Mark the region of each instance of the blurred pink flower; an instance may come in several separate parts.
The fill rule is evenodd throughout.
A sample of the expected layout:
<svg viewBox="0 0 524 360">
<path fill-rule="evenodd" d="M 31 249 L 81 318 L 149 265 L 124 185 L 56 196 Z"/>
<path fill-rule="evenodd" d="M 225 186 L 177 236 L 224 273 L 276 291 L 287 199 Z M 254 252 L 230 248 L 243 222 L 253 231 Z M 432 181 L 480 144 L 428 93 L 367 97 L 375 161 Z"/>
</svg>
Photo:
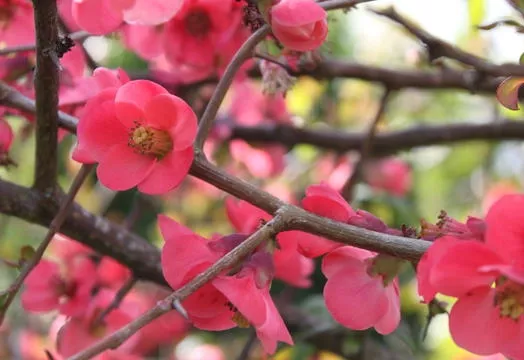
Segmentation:
<svg viewBox="0 0 524 360">
<path fill-rule="evenodd" d="M 328 32 L 327 17 L 327 13 L 314 0 L 281 0 L 269 10 L 269 14 L 270 22 L 273 33 L 278 40 L 286 47 L 291 50 L 300 51 L 310 51 L 319 47 L 325 40 Z"/>
<path fill-rule="evenodd" d="M 324 288 L 324 296 L 327 308 L 336 321 L 351 329 L 362 330 L 374 327 L 380 334 L 389 334 L 397 328 L 400 320 L 400 306 L 398 278 L 394 277 L 389 282 L 385 280 L 387 274 L 373 273 L 372 268 L 375 254 L 369 251 L 349 246 L 343 246 L 329 253 L 323 258 L 322 271 L 328 280 Z"/>
<path fill-rule="evenodd" d="M 94 288 L 96 283 L 96 267 L 92 260 L 87 257 L 77 257 L 66 266 L 64 273 L 61 273 L 59 265 L 57 263 L 44 259 L 41 260 L 24 282 L 25 287 L 21 297 L 22 306 L 25 310 L 33 312 L 45 312 L 57 309 L 64 315 L 72 316 L 82 314 L 91 300 L 91 292 Z"/>
<path fill-rule="evenodd" d="M 9 124 L 9 123 L 2 118 L 0 118 L 0 159 L 3 153 L 4 154 L 8 153 L 12 143 L 14 136 L 13 132 Z"/>
<path fill-rule="evenodd" d="M 522 317 L 524 313 L 524 220 L 523 215 L 524 195 L 505 195 L 491 207 L 486 217 L 486 230 L 484 242 L 448 236 L 437 239 L 419 262 L 417 276 L 419 284 L 419 293 L 423 296 L 425 301 L 429 301 L 436 292 L 459 298 L 450 312 L 450 331 L 455 342 L 460 346 L 471 352 L 482 355 L 501 353 L 511 358 L 523 358 L 524 352 L 522 345 L 524 331 Z"/>
<path fill-rule="evenodd" d="M 77 129 L 78 143 L 73 154 L 73 160 L 85 163 L 99 163 L 97 174 L 102 184 L 113 190 L 121 191 L 137 186 L 140 191 L 149 194 L 162 194 L 174 189 L 186 176 L 193 159 L 193 142 L 196 135 L 197 122 L 195 113 L 183 100 L 170 94 L 161 86 L 146 80 L 129 81 L 120 87 L 107 88 L 91 99 L 87 103 Z"/>
<path fill-rule="evenodd" d="M 411 169 L 405 161 L 397 158 L 387 158 L 377 161 L 371 162 L 365 166 L 364 173 L 364 179 L 371 187 L 383 190 L 395 196 L 404 196 L 411 189 L 412 183 L 412 176 Z"/>
<path fill-rule="evenodd" d="M 98 35 L 106 34 L 115 30 L 124 22 L 131 24 L 155 26 L 166 22 L 175 15 L 182 5 L 182 0 L 173 0 L 169 1 L 159 0 L 74 0 L 71 9 L 73 17 L 79 27 L 93 34 Z M 62 9 L 67 9 L 64 5 Z"/>
</svg>

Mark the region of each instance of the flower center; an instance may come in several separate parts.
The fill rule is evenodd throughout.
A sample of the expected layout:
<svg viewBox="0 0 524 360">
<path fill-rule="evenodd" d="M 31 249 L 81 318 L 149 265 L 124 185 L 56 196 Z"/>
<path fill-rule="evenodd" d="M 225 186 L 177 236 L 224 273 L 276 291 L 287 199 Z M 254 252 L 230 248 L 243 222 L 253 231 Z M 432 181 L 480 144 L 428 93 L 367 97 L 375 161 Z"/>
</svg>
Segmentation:
<svg viewBox="0 0 524 360">
<path fill-rule="evenodd" d="M 236 323 L 239 328 L 249 328 L 250 326 L 250 324 L 248 320 L 246 319 L 244 315 L 243 315 L 237 310 L 234 314 L 232 318 L 232 321 Z"/>
<path fill-rule="evenodd" d="M 496 280 L 496 293 L 494 299 L 494 306 L 499 306 L 500 317 L 506 317 L 516 321 L 524 314 L 524 286 L 507 279 L 507 278 L 502 277 Z"/>
<path fill-rule="evenodd" d="M 155 157 L 160 160 L 173 149 L 173 144 L 171 136 L 167 131 L 156 129 L 138 124 L 130 130 L 129 137 L 128 146 L 132 147 L 138 153 Z"/>
<path fill-rule="evenodd" d="M 201 9 L 195 9 L 188 14 L 184 19 L 185 23 L 185 27 L 188 32 L 192 35 L 196 37 L 204 37 L 210 31 L 211 27 L 211 22 L 207 12 Z"/>
</svg>

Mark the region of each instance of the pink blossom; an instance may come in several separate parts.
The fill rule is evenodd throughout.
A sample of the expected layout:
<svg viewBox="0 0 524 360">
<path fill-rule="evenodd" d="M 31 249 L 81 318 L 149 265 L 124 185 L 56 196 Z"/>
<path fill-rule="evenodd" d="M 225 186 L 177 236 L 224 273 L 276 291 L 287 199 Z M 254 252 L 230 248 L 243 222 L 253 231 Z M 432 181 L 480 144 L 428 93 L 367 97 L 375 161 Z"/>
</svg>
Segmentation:
<svg viewBox="0 0 524 360">
<path fill-rule="evenodd" d="M 121 191 L 137 186 L 140 191 L 149 194 L 162 194 L 174 189 L 185 178 L 193 159 L 193 150 L 192 146 L 196 133 L 197 122 L 195 113 L 183 100 L 170 94 L 161 86 L 146 80 L 129 81 L 120 87 L 107 88 L 91 99 L 87 103 L 77 128 L 78 144 L 73 154 L 73 160 L 85 163 L 99 163 L 97 174 L 102 184 L 113 190 Z"/>
<path fill-rule="evenodd" d="M 0 0 L 0 39 L 2 39 L 2 44 L 8 47 L 18 45 L 26 45 L 34 43 L 35 35 L 33 16 L 33 9 L 31 1 L 27 0 Z"/>
<path fill-rule="evenodd" d="M 301 51 L 310 51 L 319 47 L 325 40 L 328 32 L 327 19 L 327 13 L 314 0 L 281 0 L 271 8 L 269 14 L 271 27 L 274 35 L 284 46 L 292 50 Z"/>
<path fill-rule="evenodd" d="M 467 350 L 480 355 L 488 355 L 500 352 L 511 358 L 524 358 L 522 344 L 524 333 L 522 318 L 524 311 L 524 236 L 522 210 L 524 206 L 524 195 L 505 195 L 491 207 L 486 217 L 486 230 L 484 242 L 473 239 L 466 239 L 453 236 L 447 236 L 437 239 L 420 261 L 418 267 L 419 292 L 427 302 L 437 292 L 458 298 L 450 313 L 450 331 L 455 342 Z"/>
<path fill-rule="evenodd" d="M 374 327 L 380 334 L 388 334 L 395 330 L 400 320 L 400 307 L 398 279 L 396 277 L 387 282 L 384 275 L 379 273 L 374 274 L 372 269 L 374 253 L 361 249 L 345 246 L 334 250 L 324 257 L 322 264 L 322 271 L 328 279 L 324 289 L 324 295 L 327 308 L 336 321 L 351 329 L 362 330 Z"/>
<path fill-rule="evenodd" d="M 57 336 L 57 349 L 60 355 L 65 357 L 69 357 L 87 348 L 100 340 L 104 337 L 112 333 L 131 322 L 133 318 L 121 310 L 116 309 L 108 313 L 101 322 L 99 319 L 99 313 L 109 305 L 117 293 L 102 289 L 85 309 L 81 315 L 70 317 L 60 329 Z M 108 350 L 97 356 L 95 359 L 100 360 L 137 360 L 141 358 L 131 354 L 132 347 L 140 340 L 140 331 L 126 341 L 115 350 Z"/>
<path fill-rule="evenodd" d="M 206 330 L 223 330 L 238 326 L 245 327 L 250 325 L 254 326 L 266 352 L 271 353 L 275 352 L 277 340 L 292 344 L 291 338 L 269 294 L 269 288 L 273 275 L 273 265 L 270 254 L 258 251 L 251 255 L 236 269 L 233 275 L 230 271 L 218 276 L 185 299 L 183 304 L 194 326 Z M 176 289 L 182 286 L 213 264 L 216 260 L 246 237 L 238 234 L 231 235 L 209 241 L 195 234 L 187 228 L 164 216 L 159 216 L 159 223 L 165 242 L 162 252 L 162 267 L 165 278 L 172 288 Z"/>
<path fill-rule="evenodd" d="M 181 0 L 166 1 L 162 0 L 73 0 L 72 9 L 72 14 L 75 21 L 79 27 L 96 35 L 102 35 L 116 30 L 124 21 L 129 24 L 146 25 L 158 25 L 167 22 L 180 8 L 182 4 Z"/>
<path fill-rule="evenodd" d="M 130 270 L 125 266 L 119 263 L 115 260 L 110 257 L 104 256 L 100 261 L 97 268 L 97 275 L 98 283 L 102 286 L 113 288 L 118 288 L 122 286 L 124 282 L 130 278 L 131 274 Z"/>
<path fill-rule="evenodd" d="M 294 232 L 286 232 L 277 234 L 278 248 L 274 250 L 273 258 L 275 269 L 275 277 L 297 287 L 305 288 L 311 286 L 311 281 L 309 278 L 314 269 L 314 265 L 313 261 L 305 256 L 298 250 L 297 238 L 292 235 L 296 233 L 298 237 L 305 236 L 306 238 L 309 234 L 296 231 Z M 232 198 L 226 198 L 226 209 L 229 220 L 237 231 L 244 234 L 251 234 L 264 222 L 270 220 L 271 216 L 262 210 L 243 200 L 235 200 Z"/>
<path fill-rule="evenodd" d="M 386 158 L 369 164 L 365 167 L 364 174 L 365 181 L 372 187 L 374 188 L 383 190 L 395 196 L 404 196 L 411 189 L 412 183 L 412 176 L 411 169 L 407 163 L 400 159 L 396 158 Z"/>
<path fill-rule="evenodd" d="M 96 278 L 96 271 L 94 263 L 88 257 L 78 257 L 67 265 L 67 273 L 62 274 L 58 264 L 48 260 L 42 259 L 25 281 L 25 287 L 21 299 L 22 305 L 27 311 L 40 312 L 50 311 L 54 309 L 59 309 L 61 313 L 70 316 L 77 315 L 83 313 L 87 305 L 91 300 L 91 292 L 95 286 Z"/>
</svg>

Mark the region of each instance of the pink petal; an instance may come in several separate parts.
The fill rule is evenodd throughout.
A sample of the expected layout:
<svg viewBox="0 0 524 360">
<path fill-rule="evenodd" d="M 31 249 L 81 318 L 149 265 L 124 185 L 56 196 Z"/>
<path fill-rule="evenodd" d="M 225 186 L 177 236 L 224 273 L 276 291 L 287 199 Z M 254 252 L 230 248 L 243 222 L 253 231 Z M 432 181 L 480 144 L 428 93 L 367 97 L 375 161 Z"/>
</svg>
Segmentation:
<svg viewBox="0 0 524 360">
<path fill-rule="evenodd" d="M 502 259 L 484 244 L 474 240 L 461 240 L 447 250 L 435 264 L 430 276 L 430 282 L 440 293 L 451 296 L 459 297 L 473 289 L 480 286 L 489 286 L 500 275 L 496 273 L 487 273 L 479 271 L 482 266 L 503 263 Z"/>
<path fill-rule="evenodd" d="M 73 154 L 73 159 L 82 162 L 92 159 L 92 162 L 98 162 L 106 156 L 108 152 L 113 146 L 118 145 L 126 146 L 129 139 L 128 130 L 118 120 L 115 115 L 115 108 L 112 101 L 105 101 L 101 102 L 97 101 L 92 104 L 90 102 L 86 105 L 85 110 L 79 122 L 77 130 L 78 139 L 78 143 Z M 103 98 L 114 94 L 114 90 L 111 89 L 102 93 L 94 99 Z"/>
<path fill-rule="evenodd" d="M 101 183 L 108 188 L 112 190 L 119 191 L 127 190 L 136 186 L 146 177 L 148 176 L 155 166 L 156 159 L 143 155 L 137 153 L 126 144 L 120 144 L 112 147 L 101 160 L 97 169 L 97 174 Z"/>
<path fill-rule="evenodd" d="M 303 208 L 318 215 L 330 218 L 331 219 L 342 222 L 347 222 L 350 217 L 356 214 L 355 212 L 337 191 L 324 184 L 316 185 L 309 186 L 306 190 L 306 196 L 301 203 Z"/>
<path fill-rule="evenodd" d="M 173 289 L 177 289 L 186 283 L 190 279 L 192 274 L 197 275 L 198 271 L 203 271 L 213 264 L 217 257 L 208 247 L 204 239 L 196 235 L 182 235 L 165 243 L 161 253 L 161 261 L 163 273 L 166 280 Z"/>
<path fill-rule="evenodd" d="M 238 325 L 232 321 L 232 313 L 228 312 L 223 312 L 215 316 L 199 318 L 201 317 L 189 315 L 193 326 L 199 329 L 203 330 L 218 331 L 227 330 L 235 327 Z"/>
<path fill-rule="evenodd" d="M 265 289 L 262 296 L 266 304 L 266 321 L 260 326 L 256 328 L 257 337 L 259 338 L 266 353 L 273 354 L 276 350 L 278 340 L 284 342 L 290 345 L 293 345 L 293 341 L 290 334 L 277 309 L 269 293 L 269 289 Z"/>
<path fill-rule="evenodd" d="M 147 25 L 158 25 L 166 22 L 170 20 L 182 6 L 182 0 L 136 0 L 134 6 L 124 11 L 124 19 L 128 24 Z"/>
<path fill-rule="evenodd" d="M 74 0 L 72 10 L 75 21 L 81 28 L 95 35 L 104 35 L 117 29 L 122 22 L 122 14 L 114 11 L 106 0 Z"/>
<path fill-rule="evenodd" d="M 215 286 L 210 283 L 208 283 L 189 296 L 183 303 L 184 306 L 191 317 L 196 317 L 202 319 L 206 318 L 209 319 L 217 316 L 221 316 L 221 314 L 226 313 L 230 321 L 233 315 L 233 314 L 228 305 L 228 299 Z"/>
<path fill-rule="evenodd" d="M 169 152 L 163 159 L 156 162 L 153 168 L 146 178 L 138 184 L 138 189 L 142 192 L 148 194 L 163 194 L 172 190 L 178 186 L 187 175 L 193 161 L 193 148 L 191 147 L 184 150 L 178 151 L 177 152 L 173 151 Z"/>
<path fill-rule="evenodd" d="M 145 114 L 144 113 L 146 105 L 151 99 L 158 95 L 169 93 L 163 87 L 153 82 L 146 80 L 134 80 L 122 85 L 118 90 L 115 97 L 115 106 L 117 117 L 126 127 L 130 128 L 134 126 L 135 122 L 142 123 L 145 118 Z"/>
<path fill-rule="evenodd" d="M 7 152 L 10 148 L 13 138 L 14 137 L 13 132 L 9 124 L 2 118 L 0 118 L 0 153 L 5 152 Z"/>
<path fill-rule="evenodd" d="M 429 303 L 435 296 L 438 291 L 433 285 L 430 280 L 432 271 L 442 256 L 447 252 L 449 248 L 453 247 L 457 242 L 462 241 L 450 236 L 438 238 L 423 255 L 417 266 L 417 275 L 418 293 L 423 299 L 423 303 Z"/>
<path fill-rule="evenodd" d="M 195 114 L 189 105 L 181 99 L 175 96 L 168 94 L 161 94 L 151 99 L 146 105 L 144 110 L 147 124 L 155 128 L 169 131 L 173 141 L 174 151 L 182 150 L 192 146 L 197 132 L 197 119 Z"/>
<path fill-rule="evenodd" d="M 324 254 L 338 247 L 342 246 L 341 244 L 319 236 L 299 231 L 285 231 L 277 235 L 277 238 L 281 246 L 288 246 L 285 244 L 292 243 L 296 244 L 297 249 L 300 253 L 309 258 L 315 258 Z"/>
<path fill-rule="evenodd" d="M 58 264 L 52 261 L 42 259 L 30 273 L 27 277 L 24 282 L 25 286 L 30 287 L 46 287 L 56 279 L 60 279 L 60 272 Z"/>
<path fill-rule="evenodd" d="M 367 250 L 349 246 L 343 246 L 334 250 L 325 256 L 324 257 L 322 263 L 322 271 L 327 278 L 347 267 L 366 269 L 367 267 L 365 260 L 374 256 L 374 253 Z"/>
<path fill-rule="evenodd" d="M 250 323 L 256 327 L 262 325 L 266 320 L 266 304 L 261 295 L 262 289 L 258 289 L 252 276 L 237 277 L 235 276 L 220 276 L 211 281 L 213 285 L 228 298 L 231 303 L 238 309 L 238 311 L 248 319 Z"/>
<path fill-rule="evenodd" d="M 524 211 L 524 195 L 505 195 L 492 205 L 487 214 L 486 219 L 486 233 L 485 238 L 486 244 L 503 257 L 507 263 L 522 266 L 524 265 Z"/>
<path fill-rule="evenodd" d="M 520 324 L 508 318 L 501 318 L 499 311 L 494 305 L 494 298 L 495 290 L 488 287 L 484 287 L 473 291 L 460 298 L 454 305 L 451 311 L 449 321 L 450 331 L 454 341 L 462 348 L 480 355 L 490 355 L 495 353 L 502 352 L 504 343 L 505 344 L 521 340 L 515 338 L 519 331 Z"/>
<path fill-rule="evenodd" d="M 283 26 L 296 27 L 319 21 L 327 18 L 327 12 L 314 1 L 310 0 L 283 0 L 271 8 L 270 12 L 271 16 L 271 22 Z"/>
<path fill-rule="evenodd" d="M 60 297 L 55 288 L 25 288 L 21 296 L 21 302 L 22 306 L 26 311 L 35 312 L 45 312 L 53 310 L 58 308 L 59 304 Z"/>
<path fill-rule="evenodd" d="M 100 89 L 113 88 L 117 88 L 129 81 L 129 79 L 124 71 L 120 69 L 114 70 L 109 69 L 102 67 L 97 67 L 93 72 L 93 77 Z"/>
<path fill-rule="evenodd" d="M 518 97 L 519 89 L 524 83 L 524 78 L 520 77 L 509 77 L 501 82 L 497 89 L 496 93 L 496 97 L 502 105 L 511 110 L 519 110 L 519 99 Z"/>
<path fill-rule="evenodd" d="M 398 278 L 395 278 L 392 284 L 385 288 L 386 295 L 388 299 L 388 308 L 383 317 L 375 324 L 375 328 L 378 333 L 385 335 L 389 334 L 395 330 L 399 325 L 401 316 L 400 307 L 399 287 L 398 282 Z"/>
<path fill-rule="evenodd" d="M 315 267 L 313 261 L 297 252 L 297 250 L 292 248 L 282 248 L 280 249 L 276 249 L 273 254 L 273 258 L 275 269 L 275 277 L 284 281 L 296 287 L 303 288 L 311 287 L 311 280 L 309 277 L 313 272 Z"/>
<path fill-rule="evenodd" d="M 187 227 L 168 217 L 164 215 L 160 214 L 158 217 L 158 224 L 160 228 L 163 238 L 165 242 L 173 241 L 177 241 L 179 237 L 187 235 L 196 236 L 202 239 L 201 242 L 205 242 L 205 239 L 200 237 Z"/>
<path fill-rule="evenodd" d="M 363 330 L 375 326 L 386 313 L 388 311 L 389 301 L 380 277 L 375 277 L 371 278 L 362 266 L 361 270 L 355 269 L 342 269 L 329 278 L 324 288 L 324 295 L 326 306 L 328 310 L 336 321 L 349 328 L 355 330 Z"/>
<path fill-rule="evenodd" d="M 266 220 L 267 221 L 271 219 L 271 215 L 270 215 L 261 209 L 243 200 L 234 199 L 228 196 L 225 200 L 226 212 L 229 220 L 236 230 L 241 233 L 252 233 L 258 228 L 262 220 Z"/>
</svg>

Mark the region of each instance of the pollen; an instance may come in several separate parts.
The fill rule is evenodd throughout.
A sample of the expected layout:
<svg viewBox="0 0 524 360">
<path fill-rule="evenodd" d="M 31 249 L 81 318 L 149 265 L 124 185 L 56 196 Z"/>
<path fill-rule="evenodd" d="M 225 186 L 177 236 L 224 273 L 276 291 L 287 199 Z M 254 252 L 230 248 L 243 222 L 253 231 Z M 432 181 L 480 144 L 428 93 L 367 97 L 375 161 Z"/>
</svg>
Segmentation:
<svg viewBox="0 0 524 360">
<path fill-rule="evenodd" d="M 494 306 L 498 306 L 500 318 L 501 317 L 509 318 L 513 320 L 518 321 L 522 314 L 524 314 L 524 286 L 523 286 L 505 278 L 501 278 L 498 282 L 497 288 L 494 300 Z"/>
<path fill-rule="evenodd" d="M 238 311 L 236 311 L 233 316 L 232 319 L 232 321 L 236 323 L 239 328 L 248 328 L 250 327 L 250 323 L 249 322 L 245 317 L 245 316 Z"/>
<path fill-rule="evenodd" d="M 155 157 L 160 160 L 171 151 L 173 147 L 172 139 L 170 135 L 167 131 L 161 130 L 138 124 L 130 130 L 128 145 L 133 148 L 137 152 L 144 155 Z"/>
</svg>

